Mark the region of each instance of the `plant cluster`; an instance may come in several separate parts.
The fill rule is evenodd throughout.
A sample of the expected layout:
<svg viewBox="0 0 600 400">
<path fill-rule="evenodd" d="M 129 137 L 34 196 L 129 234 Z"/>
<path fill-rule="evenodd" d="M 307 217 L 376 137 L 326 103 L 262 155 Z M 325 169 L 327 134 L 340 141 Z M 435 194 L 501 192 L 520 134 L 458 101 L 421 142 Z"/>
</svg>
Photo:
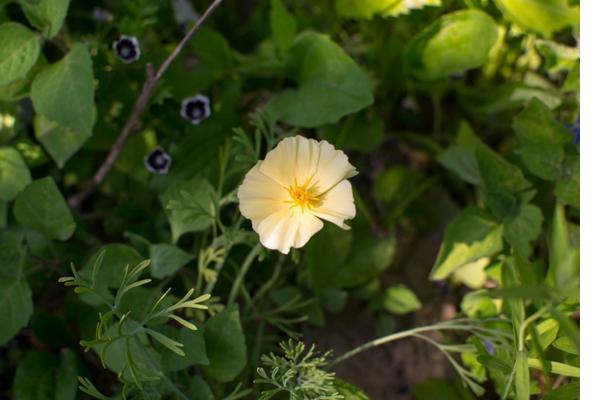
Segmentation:
<svg viewBox="0 0 600 400">
<path fill-rule="evenodd" d="M 411 395 L 418 400 L 525 399 L 573 400 L 579 397 L 579 0 L 271 0 L 245 1 L 223 0 L 0 0 L 0 396 L 17 400 L 74 399 L 370 399 L 363 382 L 348 382 L 335 373 L 347 359 L 379 346 L 409 346 L 421 341 L 441 353 L 456 380 L 412 382 Z M 332 320 L 350 314 L 367 334 L 358 348 L 339 342 L 339 351 L 317 350 L 321 332 L 333 330 Z M 261 187 L 260 178 L 278 180 L 259 168 L 276 155 L 282 171 L 296 171 L 283 181 Z M 296 160 L 315 160 L 315 154 L 328 154 L 328 169 L 295 165 Z M 294 142 L 294 154 L 285 158 L 276 146 Z M 429 324 L 416 324 L 414 316 L 438 312 Z M 308 171 L 311 178 L 297 183 L 293 178 Z M 295 211 L 276 214 L 287 201 Z M 454 314 L 441 318 L 441 303 Z"/>
</svg>

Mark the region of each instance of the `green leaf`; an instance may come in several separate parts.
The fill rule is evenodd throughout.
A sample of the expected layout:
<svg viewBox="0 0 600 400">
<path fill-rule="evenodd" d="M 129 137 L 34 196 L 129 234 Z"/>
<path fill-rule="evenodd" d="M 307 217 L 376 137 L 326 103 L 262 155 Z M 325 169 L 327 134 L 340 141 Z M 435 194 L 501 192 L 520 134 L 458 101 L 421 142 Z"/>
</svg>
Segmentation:
<svg viewBox="0 0 600 400">
<path fill-rule="evenodd" d="M 20 0 L 21 6 L 31 24 L 43 31 L 44 36 L 51 38 L 55 36 L 58 33 L 62 26 L 68 10 L 70 0 Z"/>
<path fill-rule="evenodd" d="M 389 16 L 397 16 L 401 14 L 408 14 L 411 10 L 423 8 L 425 6 L 438 6 L 442 4 L 442 0 L 421 0 L 417 1 L 405 0 L 336 0 L 336 10 L 341 16 L 349 18 L 366 19 L 371 19 L 374 15 Z"/>
<path fill-rule="evenodd" d="M 384 295 L 383 307 L 388 311 L 394 314 L 401 315 L 415 311 L 421 308 L 421 303 L 415 294 L 406 285 L 398 284 L 387 289 Z"/>
<path fill-rule="evenodd" d="M 579 249 L 571 245 L 568 224 L 565 214 L 564 207 L 556 203 L 550 236 L 549 249 L 549 267 L 546 280 L 551 286 L 569 291 L 579 291 Z"/>
<path fill-rule="evenodd" d="M 563 145 L 572 141 L 572 136 L 568 129 L 557 122 L 551 110 L 539 100 L 534 98 L 530 101 L 528 105 L 513 121 L 513 128 L 521 144 L 518 151 L 524 163 L 531 172 L 542 179 L 553 180 L 558 178 L 561 172 L 563 158 L 564 156 Z"/>
<path fill-rule="evenodd" d="M 150 257 L 151 261 L 150 270 L 152 276 L 161 279 L 172 275 L 194 258 L 192 255 L 182 250 L 176 246 L 168 244 L 154 244 L 150 246 Z"/>
<path fill-rule="evenodd" d="M 58 364 L 57 357 L 51 353 L 34 351 L 30 351 L 21 361 L 17 367 L 13 384 L 13 392 L 15 400 L 41 400 L 54 399 L 55 389 L 55 383 L 54 370 Z"/>
<path fill-rule="evenodd" d="M 63 59 L 42 69 L 33 81 L 31 88 L 31 96 L 35 110 L 63 128 L 74 131 L 77 135 L 91 137 L 94 118 L 94 79 L 91 58 L 87 49 L 83 44 L 77 43 Z"/>
<path fill-rule="evenodd" d="M 78 379 L 78 363 L 76 354 L 69 350 L 63 350 L 59 355 L 47 352 L 33 351 L 29 351 L 23 359 L 18 363 L 12 388 L 15 400 L 74 400 L 77 395 Z"/>
<path fill-rule="evenodd" d="M 552 33 L 559 31 L 567 27 L 579 27 L 579 6 L 570 6 L 568 0 L 495 0 L 496 5 L 500 8 L 506 17 L 523 28 L 540 33 L 546 36 L 551 36 Z"/>
<path fill-rule="evenodd" d="M 580 156 L 567 156 L 564 164 L 561 178 L 557 181 L 554 193 L 560 201 L 568 205 L 579 208 L 580 204 Z"/>
<path fill-rule="evenodd" d="M 353 221 L 353 228 L 348 231 L 341 231 L 338 227 L 328 224 L 319 233 L 306 247 L 307 255 L 307 263 L 313 284 L 318 291 L 328 288 L 341 288 L 357 286 L 368 282 L 388 267 L 392 262 L 395 252 L 396 241 L 392 235 L 381 237 L 373 232 L 367 221 L 360 217 Z"/>
<path fill-rule="evenodd" d="M 474 9 L 469 9 L 444 15 L 412 39 L 408 44 L 406 50 L 407 61 L 415 75 L 424 80 L 434 80 L 482 66 L 488 60 L 488 55 L 498 40 L 498 28 L 494 20 L 484 12 Z"/>
<path fill-rule="evenodd" d="M 318 135 L 321 139 L 325 139 L 338 148 L 358 151 L 362 153 L 368 153 L 377 149 L 381 144 L 384 138 L 385 132 L 385 125 L 382 119 L 378 117 L 372 118 L 368 118 L 362 114 L 358 115 L 355 114 L 347 118 L 342 124 L 326 125 L 318 129 Z"/>
<path fill-rule="evenodd" d="M 296 22 L 292 14 L 290 14 L 284 5 L 281 0 L 271 0 L 270 17 L 271 30 L 274 42 L 278 50 L 283 54 L 293 43 L 296 33 Z"/>
<path fill-rule="evenodd" d="M 477 161 L 474 150 L 478 142 L 479 142 L 469 124 L 465 121 L 461 121 L 457 132 L 456 145 L 447 148 L 444 152 L 440 153 L 437 159 L 445 168 L 455 173 L 463 180 L 474 185 L 480 185 L 482 182 Z"/>
<path fill-rule="evenodd" d="M 31 177 L 30 172 L 25 162 L 18 151 L 11 147 L 0 147 L 0 200 L 7 201 L 12 201 L 18 194 L 24 188 L 31 182 Z"/>
<path fill-rule="evenodd" d="M 579 347 L 575 346 L 570 339 L 566 336 L 561 336 L 552 343 L 553 347 L 554 347 L 564 352 L 575 355 L 579 356 L 580 355 L 580 351 Z"/>
<path fill-rule="evenodd" d="M 29 71 L 34 65 L 38 58 L 40 50 L 40 39 L 38 35 L 19 23 L 8 22 L 0 25 L 0 86 L 8 84 L 26 76 Z"/>
<path fill-rule="evenodd" d="M 237 306 L 225 308 L 227 309 L 210 318 L 206 323 L 204 337 L 206 344 L 207 353 L 210 364 L 203 368 L 207 375 L 220 382 L 228 382 L 234 379 L 244 368 L 246 364 L 246 343 L 239 317 L 239 313 Z"/>
<path fill-rule="evenodd" d="M 129 265 L 130 270 L 144 259 L 133 247 L 123 244 L 115 243 L 103 246 L 93 255 L 90 257 L 80 273 L 87 279 L 92 279 L 92 273 L 94 266 L 97 262 L 99 255 L 103 253 L 103 257 L 97 266 L 97 271 L 94 280 L 95 286 L 100 289 L 105 288 L 118 288 L 122 280 L 124 272 L 126 266 Z"/>
<path fill-rule="evenodd" d="M 344 400 L 369 400 L 369 398 L 362 390 L 355 386 L 341 379 L 336 377 L 334 380 L 333 384 L 338 393 L 342 396 Z"/>
<path fill-rule="evenodd" d="M 536 46 L 545 59 L 545 64 L 544 66 L 548 73 L 553 74 L 563 71 L 570 71 L 575 68 L 580 57 L 580 53 L 578 47 L 572 47 L 548 40 L 536 40 Z"/>
<path fill-rule="evenodd" d="M 541 210 L 535 205 L 527 204 L 520 207 L 518 213 L 513 216 L 507 218 L 504 223 L 505 228 L 504 233 L 506 238 L 518 255 L 524 259 L 528 259 L 531 253 L 531 243 L 537 239 L 541 233 L 543 218 Z"/>
<path fill-rule="evenodd" d="M 168 350 L 163 352 L 162 363 L 165 368 L 169 371 L 178 371 L 196 365 L 208 365 L 209 363 L 204 335 L 204 326 L 200 326 L 195 331 L 185 328 L 180 328 L 178 331 L 171 327 L 175 334 L 169 336 L 183 345 L 184 356 L 180 356 Z"/>
<path fill-rule="evenodd" d="M 470 318 L 479 318 L 481 319 L 490 318 L 498 315 L 498 310 L 493 300 L 483 289 L 479 291 L 469 292 L 463 298 L 461 302 L 461 310 Z"/>
<path fill-rule="evenodd" d="M 310 128 L 337 122 L 343 116 L 363 109 L 373 103 L 373 95 L 367 76 L 349 56 L 334 42 L 326 35 L 310 32 L 306 32 L 296 38 L 295 42 L 289 49 L 287 55 L 287 67 L 290 75 L 299 85 L 298 89 L 291 89 L 279 94 L 267 105 L 267 109 L 279 120 L 288 124 L 299 127 Z"/>
<path fill-rule="evenodd" d="M 21 239 L 6 231 L 0 231 L 0 346 L 4 345 L 28 323 L 33 311 L 32 296 L 29 286 L 23 274 L 23 263 L 25 255 L 25 251 L 21 243 Z"/>
<path fill-rule="evenodd" d="M 530 400 L 530 379 L 528 361 L 526 352 L 520 351 L 517 355 L 515 362 L 515 400 Z"/>
<path fill-rule="evenodd" d="M 208 181 L 203 180 L 178 181 L 169 187 L 162 197 L 162 202 L 165 208 L 171 227 L 172 237 L 173 243 L 176 243 L 180 236 L 185 233 L 190 232 L 202 231 L 210 226 L 214 218 L 213 201 L 216 196 L 212 187 Z"/>
<path fill-rule="evenodd" d="M 375 184 L 375 194 L 385 207 L 385 211 L 386 221 L 394 225 L 400 217 L 402 217 L 407 208 L 417 199 L 424 189 L 428 187 L 428 183 L 423 174 L 403 166 L 393 166 L 385 171 L 377 177 Z"/>
<path fill-rule="evenodd" d="M 580 384 L 578 380 L 576 380 L 571 382 L 564 384 L 558 388 L 549 392 L 544 396 L 544 400 L 567 400 L 578 399 L 580 395 Z"/>
<path fill-rule="evenodd" d="M 50 177 L 46 177 L 34 181 L 18 194 L 14 206 L 14 212 L 17 222 L 23 226 L 38 231 L 48 238 L 63 241 L 69 239 L 75 231 L 76 226 L 69 208 L 66 203 L 54 180 Z"/>
<path fill-rule="evenodd" d="M 502 249 L 502 237 L 503 227 L 496 222 L 484 211 L 476 208 L 468 207 L 452 222 L 447 226 L 443 243 L 430 276 L 431 280 L 439 280 L 444 279 L 457 270 L 462 267 L 484 258 L 492 257 Z"/>
<path fill-rule="evenodd" d="M 62 127 L 57 123 L 48 119 L 41 114 L 37 114 L 34 120 L 35 136 L 61 169 L 67 160 L 76 153 L 91 136 L 91 132 L 88 134 Z"/>
</svg>

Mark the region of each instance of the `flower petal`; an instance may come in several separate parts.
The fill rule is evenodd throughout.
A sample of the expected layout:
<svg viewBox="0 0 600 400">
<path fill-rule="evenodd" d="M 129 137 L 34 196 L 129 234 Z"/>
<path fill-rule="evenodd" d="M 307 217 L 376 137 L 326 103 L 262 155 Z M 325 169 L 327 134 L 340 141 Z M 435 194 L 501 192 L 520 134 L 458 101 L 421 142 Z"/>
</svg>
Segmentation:
<svg viewBox="0 0 600 400">
<path fill-rule="evenodd" d="M 294 207 L 278 211 L 261 221 L 256 227 L 261 242 L 266 248 L 277 250 L 284 254 L 288 254 L 291 247 L 299 248 L 305 245 L 311 237 L 323 227 L 323 223 L 319 219 L 307 212 L 304 212 L 298 208 Z"/>
<path fill-rule="evenodd" d="M 260 171 L 260 160 L 246 175 L 243 182 L 238 190 L 238 195 L 240 210 L 243 216 L 252 220 L 254 225 L 270 215 L 279 211 L 290 207 L 290 204 L 285 202 L 289 200 L 289 193 L 278 183 L 261 172 Z"/>
<path fill-rule="evenodd" d="M 344 222 L 344 220 L 354 218 L 356 212 L 351 185 L 348 180 L 343 180 L 327 192 L 321 196 L 321 201 L 317 207 L 312 212 L 315 216 L 331 222 L 345 229 L 350 229 Z"/>
<path fill-rule="evenodd" d="M 260 171 L 285 187 L 291 186 L 296 183 L 301 186 L 310 182 L 311 191 L 316 195 L 320 195 L 330 189 L 342 180 L 356 175 L 357 171 L 349 162 L 347 156 L 341 151 L 336 149 L 329 143 L 325 141 L 319 142 L 313 139 L 308 139 L 301 136 L 296 136 L 283 139 L 266 157 L 260 167 Z"/>
</svg>

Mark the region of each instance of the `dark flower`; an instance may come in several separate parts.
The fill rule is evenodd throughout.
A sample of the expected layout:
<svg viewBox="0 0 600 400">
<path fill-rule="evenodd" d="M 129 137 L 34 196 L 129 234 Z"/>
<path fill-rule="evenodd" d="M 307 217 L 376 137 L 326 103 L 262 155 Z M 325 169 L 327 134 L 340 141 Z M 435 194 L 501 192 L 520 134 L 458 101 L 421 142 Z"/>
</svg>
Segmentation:
<svg viewBox="0 0 600 400">
<path fill-rule="evenodd" d="M 138 60 L 141 56 L 141 52 L 137 38 L 124 35 L 121 35 L 120 39 L 113 43 L 113 49 L 121 61 L 122 61 L 128 64 Z"/>
<path fill-rule="evenodd" d="M 573 134 L 574 138 L 573 142 L 579 145 L 580 143 L 580 118 L 578 117 L 576 121 L 576 122 L 569 126 Z"/>
<path fill-rule="evenodd" d="M 203 95 L 199 94 L 194 96 L 186 98 L 182 101 L 181 106 L 181 116 L 192 124 L 197 125 L 203 120 L 209 117 L 211 113 L 210 102 L 209 98 Z"/>
<path fill-rule="evenodd" d="M 161 147 L 157 147 L 156 149 L 145 157 L 145 163 L 147 170 L 153 173 L 163 174 L 167 173 L 170 167 L 171 163 L 171 158 Z"/>
</svg>

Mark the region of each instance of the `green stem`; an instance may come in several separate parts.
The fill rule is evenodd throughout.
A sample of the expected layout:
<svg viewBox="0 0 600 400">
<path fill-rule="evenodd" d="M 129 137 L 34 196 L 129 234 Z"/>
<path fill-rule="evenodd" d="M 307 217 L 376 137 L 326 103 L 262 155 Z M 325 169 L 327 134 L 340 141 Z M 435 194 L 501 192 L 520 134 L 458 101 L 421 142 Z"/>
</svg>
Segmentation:
<svg viewBox="0 0 600 400">
<path fill-rule="evenodd" d="M 245 276 L 257 255 L 261 247 L 260 243 L 257 243 L 248 254 L 242 265 L 240 270 L 237 275 L 233 284 L 228 300 L 228 306 L 233 304 L 236 298 L 241 286 Z"/>
</svg>

